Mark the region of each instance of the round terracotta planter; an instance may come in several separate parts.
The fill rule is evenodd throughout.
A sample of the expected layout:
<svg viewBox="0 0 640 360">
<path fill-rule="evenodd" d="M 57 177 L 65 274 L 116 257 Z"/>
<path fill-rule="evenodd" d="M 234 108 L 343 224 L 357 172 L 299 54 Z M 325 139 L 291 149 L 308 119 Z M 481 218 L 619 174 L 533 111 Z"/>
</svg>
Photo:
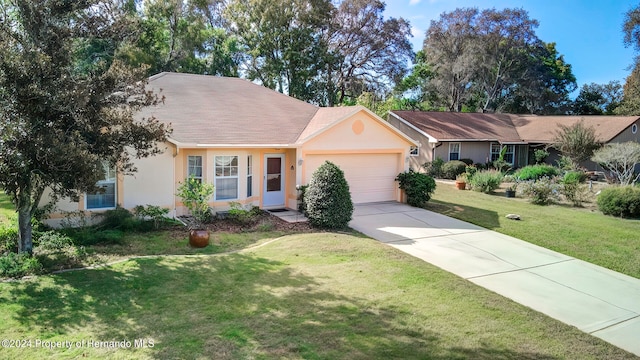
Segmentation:
<svg viewBox="0 0 640 360">
<path fill-rule="evenodd" d="M 456 183 L 455 183 L 458 190 L 465 190 L 466 188 L 466 182 L 462 182 L 456 181 Z"/>
<path fill-rule="evenodd" d="M 209 245 L 209 239 L 210 235 L 208 231 L 209 230 L 191 230 L 189 234 L 189 242 L 190 246 L 197 248 L 200 248 L 205 247 Z"/>
</svg>

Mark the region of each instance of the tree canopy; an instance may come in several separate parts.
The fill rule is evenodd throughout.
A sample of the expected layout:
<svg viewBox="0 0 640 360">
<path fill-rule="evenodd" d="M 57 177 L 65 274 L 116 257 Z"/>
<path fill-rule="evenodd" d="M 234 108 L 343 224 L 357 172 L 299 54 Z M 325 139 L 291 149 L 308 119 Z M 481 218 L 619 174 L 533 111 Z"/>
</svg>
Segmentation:
<svg viewBox="0 0 640 360">
<path fill-rule="evenodd" d="M 145 90 L 146 68 L 131 68 L 119 59 L 119 49 L 136 42 L 136 19 L 127 15 L 125 1 L 111 0 L 60 1 L 52 0 L 21 1 L 17 0 L 0 0 L 0 186 L 10 197 L 18 212 L 19 228 L 19 252 L 31 252 L 31 218 L 41 201 L 45 189 L 50 189 L 53 197 L 62 196 L 77 197 L 81 192 L 94 191 L 96 182 L 104 177 L 104 162 L 123 173 L 136 171 L 132 159 L 153 155 L 160 151 L 156 142 L 164 140 L 169 130 L 155 119 L 136 119 L 133 114 L 142 107 L 159 102 L 156 95 Z"/>
</svg>

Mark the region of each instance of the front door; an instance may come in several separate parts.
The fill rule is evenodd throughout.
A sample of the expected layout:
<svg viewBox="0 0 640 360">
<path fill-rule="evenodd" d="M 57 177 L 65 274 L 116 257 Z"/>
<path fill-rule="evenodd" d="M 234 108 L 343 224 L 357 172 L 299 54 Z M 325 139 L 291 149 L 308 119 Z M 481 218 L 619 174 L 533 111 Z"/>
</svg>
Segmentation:
<svg viewBox="0 0 640 360">
<path fill-rule="evenodd" d="M 263 198 L 263 207 L 284 206 L 285 202 L 284 175 L 284 154 L 269 154 L 265 156 Z"/>
</svg>

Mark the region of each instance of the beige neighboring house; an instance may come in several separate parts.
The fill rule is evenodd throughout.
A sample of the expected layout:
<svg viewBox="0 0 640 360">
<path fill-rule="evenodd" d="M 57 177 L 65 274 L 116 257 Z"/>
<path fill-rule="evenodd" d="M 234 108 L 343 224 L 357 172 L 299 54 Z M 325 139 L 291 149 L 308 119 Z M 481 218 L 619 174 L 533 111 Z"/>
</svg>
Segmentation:
<svg viewBox="0 0 640 360">
<path fill-rule="evenodd" d="M 153 116 L 162 122 L 171 124 L 173 132 L 163 146 L 164 152 L 157 156 L 136 161 L 138 171 L 132 176 L 123 176 L 107 170 L 108 177 L 99 184 L 106 190 L 98 194 L 86 194 L 77 202 L 61 202 L 58 207 L 61 211 L 102 211 L 119 206 L 130 209 L 138 205 L 157 205 L 172 210 L 173 215 L 185 214 L 185 207 L 175 195 L 178 185 L 191 175 L 215 186 L 215 193 L 209 204 L 216 210 L 226 210 L 230 201 L 259 206 L 261 208 L 297 208 L 298 191 L 295 186 L 308 184 L 314 171 L 327 160 L 336 164 L 344 171 L 354 203 L 394 200 L 401 200 L 401 194 L 394 179 L 398 173 L 408 170 L 409 149 L 419 144 L 363 106 L 324 108 L 306 103 L 242 79 L 174 73 L 162 73 L 149 78 L 149 87 L 165 97 L 164 104 L 145 109 L 140 116 Z"/>
<path fill-rule="evenodd" d="M 505 159 L 515 167 L 522 167 L 534 162 L 533 153 L 535 149 L 543 149 L 551 145 L 560 125 L 570 126 L 582 120 L 587 127 L 593 127 L 598 140 L 603 143 L 610 143 L 632 141 L 640 142 L 640 134 L 638 130 L 640 123 L 640 116 L 547 116 L 500 114 L 404 111 L 390 111 L 388 119 L 389 123 L 420 143 L 419 147 L 411 150 L 410 165 L 413 169 L 420 170 L 425 162 L 440 158 L 446 161 L 464 159 L 471 159 L 475 163 L 488 163 L 497 159 L 503 146 L 507 147 Z M 559 153 L 550 147 L 550 156 L 545 160 L 553 165 L 559 158 Z M 588 162 L 582 165 L 591 170 L 599 170 L 595 164 Z"/>
</svg>

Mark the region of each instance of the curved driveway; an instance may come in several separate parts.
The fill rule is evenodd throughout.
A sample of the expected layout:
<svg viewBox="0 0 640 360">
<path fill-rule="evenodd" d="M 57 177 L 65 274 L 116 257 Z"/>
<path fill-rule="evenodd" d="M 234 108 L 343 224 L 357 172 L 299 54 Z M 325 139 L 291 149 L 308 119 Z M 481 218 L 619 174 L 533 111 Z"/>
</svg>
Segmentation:
<svg viewBox="0 0 640 360">
<path fill-rule="evenodd" d="M 395 202 L 356 204 L 350 227 L 380 241 L 466 279 L 474 283 L 593 335 L 640 356 L 640 280 L 489 230 L 436 213 Z"/>
</svg>

